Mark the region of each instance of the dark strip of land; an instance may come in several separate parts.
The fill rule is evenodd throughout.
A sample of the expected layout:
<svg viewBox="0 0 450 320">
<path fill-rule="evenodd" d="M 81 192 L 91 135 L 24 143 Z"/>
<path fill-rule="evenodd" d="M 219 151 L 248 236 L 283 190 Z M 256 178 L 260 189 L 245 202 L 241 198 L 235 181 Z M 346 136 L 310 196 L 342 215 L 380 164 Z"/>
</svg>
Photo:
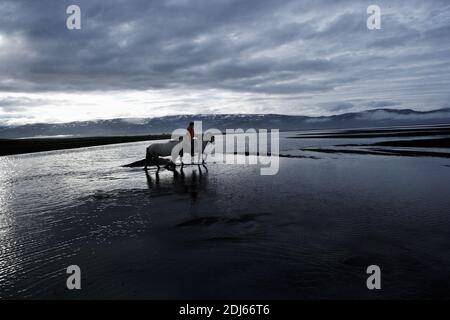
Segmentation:
<svg viewBox="0 0 450 320">
<path fill-rule="evenodd" d="M 279 154 L 279 157 L 290 158 L 312 159 L 320 159 L 317 157 L 311 156 L 297 155 L 283 154 Z M 169 159 L 159 158 L 156 162 L 153 160 L 147 164 L 150 166 L 156 166 L 157 164 L 161 166 L 165 165 L 170 164 L 170 160 Z M 146 159 L 142 159 L 132 163 L 121 166 L 124 167 L 141 167 L 145 166 L 146 162 Z M 255 156 L 259 156 L 259 152 L 256 154 L 251 154 L 248 152 L 243 153 L 239 153 L 235 152 L 234 155 Z M 271 156 L 271 152 L 263 155 L 261 156 Z"/>
<path fill-rule="evenodd" d="M 400 140 L 384 141 L 371 144 L 342 144 L 336 146 L 340 147 L 369 147 L 378 146 L 399 147 L 422 148 L 450 148 L 450 136 L 445 138 L 420 139 L 404 140 Z"/>
<path fill-rule="evenodd" d="M 382 147 L 413 148 L 441 148 L 445 149 L 450 148 L 450 137 L 448 138 L 422 139 L 406 140 L 386 141 L 369 144 L 356 144 L 338 145 L 332 148 L 306 148 L 301 150 L 328 153 L 340 153 L 355 154 L 378 155 L 403 156 L 421 157 L 425 156 L 430 157 L 437 157 L 450 158 L 450 153 L 447 152 L 419 150 L 397 149 L 387 149 Z M 347 148 L 345 147 L 357 147 L 357 149 L 353 148 Z"/>
<path fill-rule="evenodd" d="M 383 146 L 402 147 L 406 147 L 429 148 L 450 148 L 450 137 L 446 138 L 426 139 L 403 140 L 389 141 L 380 142 L 372 144 L 375 146 Z"/>
<path fill-rule="evenodd" d="M 411 129 L 400 128 L 392 129 L 383 129 L 361 130 L 357 130 L 331 131 L 323 133 L 305 133 L 290 137 L 288 138 L 299 139 L 307 139 L 330 138 L 328 139 L 337 138 L 368 138 L 391 137 L 406 137 L 429 136 L 446 135 L 450 134 L 450 127 L 446 126 L 441 127 L 431 127 Z"/>
<path fill-rule="evenodd" d="M 375 155 L 392 156 L 398 156 L 421 157 L 433 157 L 450 158 L 450 153 L 441 152 L 423 151 L 406 150 L 368 149 L 358 149 L 360 150 L 352 149 L 316 148 L 306 148 L 302 151 L 310 151 L 315 152 L 337 154 L 337 153 L 348 154 Z"/>
<path fill-rule="evenodd" d="M 48 151 L 79 148 L 113 144 L 135 142 L 151 140 L 170 139 L 170 134 L 160 134 L 158 135 L 122 136 L 90 137 L 62 138 L 41 138 L 19 139 L 0 139 L 0 156 Z"/>
</svg>

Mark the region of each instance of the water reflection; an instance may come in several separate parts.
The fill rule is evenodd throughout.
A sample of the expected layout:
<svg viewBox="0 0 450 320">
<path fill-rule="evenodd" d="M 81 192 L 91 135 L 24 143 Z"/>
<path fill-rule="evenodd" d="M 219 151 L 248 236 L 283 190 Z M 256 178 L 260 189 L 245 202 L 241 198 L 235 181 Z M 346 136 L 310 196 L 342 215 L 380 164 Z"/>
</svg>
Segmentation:
<svg viewBox="0 0 450 320">
<path fill-rule="evenodd" d="M 386 297 L 448 297 L 450 261 L 447 257 L 450 201 L 448 195 L 450 172 L 446 159 L 352 155 L 324 155 L 319 158 L 280 158 L 280 172 L 275 176 L 260 176 L 258 167 L 247 165 L 226 165 L 210 163 L 207 167 L 188 166 L 181 170 L 143 173 L 142 168 L 122 168 L 123 164 L 139 159 L 148 142 L 0 158 L 0 297 L 73 298 L 162 298 L 303 298 L 307 297 L 334 298 L 371 298 L 373 293 L 357 290 L 363 264 L 375 262 L 385 266 L 393 288 Z M 65 287 L 65 266 L 81 263 L 91 283 L 74 297 Z M 285 154 L 303 155 L 299 149 L 310 146 L 327 146 L 350 141 L 281 139 L 281 148 Z M 218 282 L 223 290 L 217 291 Z"/>
<path fill-rule="evenodd" d="M 169 170 L 164 174 L 164 178 L 162 180 L 159 169 L 154 173 L 145 172 L 148 187 L 151 192 L 159 195 L 167 193 L 172 193 L 184 195 L 186 194 L 190 197 L 192 205 L 195 205 L 198 200 L 201 193 L 206 191 L 208 178 L 208 169 L 206 165 L 199 165 L 188 168 L 180 168 L 179 172 L 176 170 Z"/>
</svg>

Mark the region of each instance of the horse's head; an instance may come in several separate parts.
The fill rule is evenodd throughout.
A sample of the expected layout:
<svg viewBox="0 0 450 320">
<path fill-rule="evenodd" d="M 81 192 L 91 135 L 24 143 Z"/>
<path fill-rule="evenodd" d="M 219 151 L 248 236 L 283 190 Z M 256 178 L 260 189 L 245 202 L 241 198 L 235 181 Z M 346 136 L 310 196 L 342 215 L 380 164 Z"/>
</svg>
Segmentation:
<svg viewBox="0 0 450 320">
<path fill-rule="evenodd" d="M 207 133 L 203 135 L 202 148 L 203 146 L 202 151 L 204 151 L 206 147 L 209 143 L 214 143 L 215 141 L 215 136 L 210 133 Z"/>
</svg>

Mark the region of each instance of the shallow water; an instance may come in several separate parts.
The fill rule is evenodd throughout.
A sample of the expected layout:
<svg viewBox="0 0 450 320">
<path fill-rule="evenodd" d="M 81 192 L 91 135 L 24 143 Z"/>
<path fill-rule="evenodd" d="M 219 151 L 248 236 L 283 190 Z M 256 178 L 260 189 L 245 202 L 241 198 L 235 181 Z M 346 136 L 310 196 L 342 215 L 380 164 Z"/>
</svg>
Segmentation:
<svg viewBox="0 0 450 320">
<path fill-rule="evenodd" d="M 4 157 L 0 157 L 0 297 L 5 298 L 255 298 L 450 298 L 450 214 L 450 176 L 449 159 L 330 154 L 298 151 L 302 148 L 332 146 L 336 144 L 378 142 L 387 139 L 287 139 L 295 133 L 281 133 L 280 153 L 313 155 L 317 158 L 280 158 L 280 170 L 276 176 L 261 176 L 258 165 L 235 165 L 208 163 L 208 170 L 191 167 L 185 169 L 184 175 L 163 171 L 158 176 L 151 170 L 147 176 L 141 168 L 124 168 L 120 166 L 141 159 L 147 142 L 123 144 Z M 366 267 L 372 264 L 380 265 L 382 272 L 382 290 L 374 292 L 366 289 Z M 74 263 L 82 269 L 82 291 L 66 290 L 66 267 Z"/>
</svg>

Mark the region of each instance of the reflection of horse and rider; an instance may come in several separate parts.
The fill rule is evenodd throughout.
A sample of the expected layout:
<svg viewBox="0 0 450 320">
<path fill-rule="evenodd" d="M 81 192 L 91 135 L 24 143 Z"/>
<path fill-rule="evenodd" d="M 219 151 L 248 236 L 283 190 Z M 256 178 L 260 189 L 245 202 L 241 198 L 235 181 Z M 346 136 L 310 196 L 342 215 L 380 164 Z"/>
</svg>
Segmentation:
<svg viewBox="0 0 450 320">
<path fill-rule="evenodd" d="M 180 151 L 179 154 L 182 169 L 184 165 L 183 156 L 185 152 L 185 148 L 188 144 L 190 147 L 191 162 L 193 165 L 193 161 L 195 150 L 195 143 L 196 141 L 194 127 L 194 122 L 190 122 L 187 128 L 187 131 L 184 137 L 180 137 L 178 141 L 174 140 L 171 140 L 165 143 L 155 143 L 150 145 L 146 150 L 146 154 L 145 165 L 144 169 L 147 170 L 148 165 L 155 165 L 160 169 L 161 160 L 160 157 L 167 157 L 172 155 L 173 149 L 183 143 L 183 146 Z M 199 153 L 199 160 L 204 151 L 206 147 L 209 143 L 214 143 L 216 137 L 212 136 L 208 139 L 201 139 L 200 144 L 201 142 L 201 149 Z M 171 170 L 175 170 L 175 159 L 171 159 L 173 160 L 165 163 L 165 168 Z M 204 165 L 206 159 L 202 159 L 201 165 Z M 182 139 L 188 139 L 186 141 Z"/>
<path fill-rule="evenodd" d="M 179 172 L 176 170 L 171 171 L 174 177 L 170 178 L 166 176 L 161 180 L 158 170 L 155 173 L 154 178 L 149 174 L 148 170 L 145 171 L 148 187 L 152 194 L 167 194 L 168 191 L 176 193 L 176 194 L 189 195 L 192 201 L 192 204 L 195 204 L 201 191 L 207 188 L 207 180 L 208 170 L 206 166 L 204 166 L 205 172 L 199 165 L 198 170 L 190 170 L 186 174 L 182 167 Z"/>
</svg>

